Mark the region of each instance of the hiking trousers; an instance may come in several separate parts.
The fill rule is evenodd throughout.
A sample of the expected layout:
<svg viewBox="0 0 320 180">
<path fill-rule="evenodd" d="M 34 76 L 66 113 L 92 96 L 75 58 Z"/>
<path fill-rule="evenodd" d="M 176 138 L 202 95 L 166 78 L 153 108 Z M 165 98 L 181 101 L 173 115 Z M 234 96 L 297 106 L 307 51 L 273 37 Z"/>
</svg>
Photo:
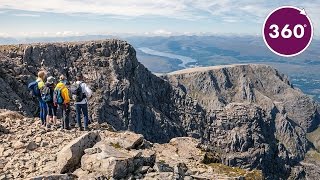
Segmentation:
<svg viewBox="0 0 320 180">
<path fill-rule="evenodd" d="M 57 106 L 56 106 L 52 103 L 47 103 L 48 113 L 49 117 L 53 118 L 51 117 L 56 116 L 57 116 Z"/>
<path fill-rule="evenodd" d="M 70 108 L 69 104 L 65 105 L 64 103 L 63 105 L 59 105 L 59 108 L 61 112 L 62 116 L 62 128 L 65 129 L 70 129 L 70 123 L 69 118 L 70 112 Z"/>
<path fill-rule="evenodd" d="M 47 108 L 47 105 L 45 101 L 44 102 L 41 98 L 37 99 L 39 100 L 39 104 L 40 114 L 41 124 L 44 125 L 46 124 Z"/>
<path fill-rule="evenodd" d="M 82 127 L 81 122 L 81 114 L 83 114 L 84 118 L 84 127 L 85 129 L 88 128 L 89 117 L 88 116 L 88 107 L 87 103 L 85 104 L 76 104 L 76 115 L 77 123 L 80 129 Z"/>
</svg>

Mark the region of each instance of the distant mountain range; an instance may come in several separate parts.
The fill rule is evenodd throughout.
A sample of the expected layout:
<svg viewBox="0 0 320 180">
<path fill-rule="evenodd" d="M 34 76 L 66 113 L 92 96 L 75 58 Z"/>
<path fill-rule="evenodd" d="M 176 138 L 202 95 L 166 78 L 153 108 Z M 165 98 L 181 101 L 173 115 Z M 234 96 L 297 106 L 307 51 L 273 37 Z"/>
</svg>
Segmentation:
<svg viewBox="0 0 320 180">
<path fill-rule="evenodd" d="M 261 37 L 247 36 L 242 37 L 230 36 L 219 37 L 213 36 L 179 36 L 175 37 L 131 37 L 127 40 L 136 47 L 138 59 L 152 71 L 162 73 L 183 69 L 183 58 L 178 59 L 173 56 L 172 55 L 178 55 L 194 59 L 197 61 L 186 64 L 186 67 L 199 66 L 225 65 L 228 64 L 251 63 L 259 63 L 272 65 L 278 69 L 283 73 L 287 74 L 294 85 L 306 93 L 312 96 L 319 101 L 320 99 L 320 53 L 319 49 L 320 45 L 320 40 L 314 40 L 306 51 L 300 55 L 292 58 L 286 58 L 275 55 L 265 45 Z M 170 56 L 159 56 L 160 52 L 168 54 L 173 54 Z M 149 49 L 149 51 L 145 51 L 145 47 Z M 144 49 L 140 50 L 142 46 Z"/>
<path fill-rule="evenodd" d="M 165 73 L 190 67 L 199 66 L 207 66 L 246 63 L 259 63 L 272 65 L 284 73 L 288 75 L 294 86 L 298 87 L 304 92 L 312 96 L 318 101 L 320 101 L 320 53 L 319 49 L 320 45 L 320 40 L 314 40 L 306 51 L 300 55 L 292 58 L 284 58 L 273 54 L 265 45 L 261 37 L 251 36 L 179 36 L 165 37 L 159 36 L 155 37 L 139 36 L 125 36 L 121 38 L 126 40 L 134 46 L 137 52 L 138 59 L 151 71 L 157 73 Z M 47 42 L 76 41 L 94 40 L 110 38 L 114 38 L 117 36 L 99 35 L 89 35 L 85 36 L 61 37 L 18 38 L 0 38 L 0 44 L 11 44 L 26 43 Z"/>
</svg>

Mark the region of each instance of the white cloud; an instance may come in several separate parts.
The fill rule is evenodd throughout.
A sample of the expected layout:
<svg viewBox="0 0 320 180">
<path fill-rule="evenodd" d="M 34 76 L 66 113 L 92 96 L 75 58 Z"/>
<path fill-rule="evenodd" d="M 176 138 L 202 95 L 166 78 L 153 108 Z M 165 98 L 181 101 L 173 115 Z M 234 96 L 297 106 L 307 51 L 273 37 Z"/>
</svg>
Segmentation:
<svg viewBox="0 0 320 180">
<path fill-rule="evenodd" d="M 210 14 L 213 16 L 230 16 L 248 13 L 249 14 L 261 16 L 261 12 L 265 12 L 264 2 L 261 9 L 259 5 L 246 5 L 249 4 L 257 4 L 255 0 L 238 1 L 228 0 L 221 0 L 217 1 L 209 0 L 174 0 L 170 1 L 166 0 L 138 0 L 140 1 L 132 0 L 98 0 L 100 1 L 92 0 L 81 0 L 77 1 L 73 0 L 49 0 L 45 1 L 39 0 L 1 0 L 0 5 L 0 9 L 3 8 L 15 9 L 39 12 L 69 13 L 84 13 L 104 15 L 111 15 L 115 17 L 128 16 L 133 17 L 145 15 L 164 16 L 173 18 L 186 19 L 192 20 L 207 17 L 202 14 Z"/>
<path fill-rule="evenodd" d="M 71 36 L 78 36 L 81 34 L 79 32 L 67 31 L 63 31 L 61 32 L 56 32 L 55 35 L 58 36 L 64 36 L 62 37 Z M 48 36 L 48 33 L 47 34 Z"/>
<path fill-rule="evenodd" d="M 40 15 L 36 14 L 13 14 L 14 16 L 23 17 L 40 17 Z"/>
<path fill-rule="evenodd" d="M 142 35 L 149 36 L 165 36 L 178 35 L 178 33 L 174 33 L 166 30 L 164 29 L 160 29 L 156 30 L 152 32 L 146 32 Z"/>
<path fill-rule="evenodd" d="M 172 35 L 172 32 L 162 29 L 158 29 L 160 30 L 156 30 L 151 34 L 158 35 L 163 35 L 168 36 Z"/>
<path fill-rule="evenodd" d="M 0 32 L 0 37 L 9 37 L 11 36 L 7 33 L 4 33 Z"/>
<path fill-rule="evenodd" d="M 65 31 L 53 32 L 49 32 L 43 31 L 45 32 L 32 31 L 34 32 L 19 32 L 13 36 L 22 37 L 61 37 L 76 36 L 80 36 L 85 34 L 77 32 L 69 31 Z M 4 33 L 0 33 L 0 36 L 7 37 L 12 37 L 13 34 Z"/>
<path fill-rule="evenodd" d="M 173 18 L 194 20 L 201 18 L 221 18 L 227 22 L 232 22 L 239 21 L 239 19 L 244 19 L 247 21 L 261 22 L 270 11 L 279 6 L 284 5 L 280 2 L 256 0 L 245 0 L 241 1 L 227 0 L 158 0 L 99 0 L 45 0 L 1 0 L 0 5 L 0 9 L 14 9 L 39 12 L 49 12 L 75 14 L 82 13 L 104 15 L 108 15 L 111 17 L 121 18 L 126 17 L 134 17 L 146 15 L 163 16 Z M 320 19 L 319 8 L 320 0 L 316 0 L 310 3 L 294 0 L 288 0 L 285 5 L 294 5 L 300 7 L 305 7 L 307 11 L 316 18 Z"/>
<path fill-rule="evenodd" d="M 224 17 L 221 19 L 225 22 L 230 23 L 241 22 L 242 21 L 241 18 L 233 17 Z"/>
<path fill-rule="evenodd" d="M 284 5 L 293 5 L 301 8 L 305 8 L 308 14 L 313 21 L 315 29 L 315 34 L 320 34 L 320 24 L 318 20 L 320 19 L 320 0 L 315 0 L 311 2 L 296 0 L 288 0 L 283 4 L 283 1 L 249 0 L 236 1 L 232 0 L 152 0 L 70 0 L 0 0 L 0 14 L 2 9 L 10 9 L 23 10 L 33 12 L 44 12 L 63 13 L 73 15 L 94 15 L 106 15 L 109 17 L 117 19 L 127 19 L 141 16 L 156 17 L 164 17 L 188 20 L 195 21 L 199 19 L 211 19 L 220 20 L 226 23 L 256 23 L 261 25 L 269 12 L 278 7 Z M 29 17 L 36 17 L 31 13 L 19 15 L 21 16 L 32 15 Z"/>
<path fill-rule="evenodd" d="M 90 0 L 81 0 L 77 1 L 69 0 L 53 0 L 49 1 L 35 0 L 1 0 L 0 4 L 0 8 L 13 9 L 41 12 L 69 13 L 80 13 L 101 14 L 99 15 L 108 14 L 118 16 L 130 16 L 153 15 L 166 15 L 168 16 L 173 15 L 177 12 L 183 11 L 183 6 L 179 5 L 180 3 L 161 0 L 160 1 L 152 0 L 141 0 L 137 1 L 129 0 L 123 0 L 119 1 L 111 0 L 102 0 L 98 1 Z M 185 13 L 179 13 L 181 15 Z"/>
</svg>

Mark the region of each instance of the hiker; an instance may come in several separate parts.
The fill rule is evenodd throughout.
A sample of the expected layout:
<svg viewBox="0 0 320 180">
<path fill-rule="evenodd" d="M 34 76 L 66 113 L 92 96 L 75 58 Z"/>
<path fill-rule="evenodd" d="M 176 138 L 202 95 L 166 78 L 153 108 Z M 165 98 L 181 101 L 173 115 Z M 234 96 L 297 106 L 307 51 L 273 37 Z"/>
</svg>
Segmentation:
<svg viewBox="0 0 320 180">
<path fill-rule="evenodd" d="M 42 100 L 46 102 L 48 110 L 47 115 L 47 127 L 50 127 L 50 123 L 52 123 L 52 125 L 57 126 L 57 106 L 58 105 L 54 104 L 53 100 L 55 85 L 55 78 L 51 76 L 47 78 L 47 81 L 44 88 L 43 89 L 41 94 Z"/>
<path fill-rule="evenodd" d="M 45 81 L 46 76 L 46 72 L 44 71 L 40 71 L 38 72 L 38 76 L 36 80 L 36 81 L 31 82 L 28 86 L 28 87 L 31 91 L 33 96 L 35 96 L 38 100 L 39 104 L 39 108 L 40 112 L 39 116 L 41 120 L 41 124 L 45 126 L 46 126 L 46 121 L 47 107 L 46 103 L 42 100 L 41 95 L 41 91 L 45 85 L 44 81 Z"/>
<path fill-rule="evenodd" d="M 67 83 L 66 79 L 64 75 L 61 75 L 59 78 L 59 82 L 56 86 L 54 92 L 54 102 L 62 113 L 63 118 L 62 119 L 62 125 L 61 129 L 71 130 L 70 129 L 69 119 L 70 109 L 70 100 L 69 91 L 66 84 Z"/>
<path fill-rule="evenodd" d="M 88 107 L 88 98 L 90 98 L 92 94 L 92 90 L 89 88 L 87 84 L 83 82 L 83 75 L 80 73 L 79 72 L 76 76 L 76 81 L 75 86 L 72 91 L 72 95 L 73 93 L 75 98 L 76 114 L 76 117 L 78 126 L 81 131 L 84 130 L 82 129 L 81 120 L 81 114 L 83 114 L 84 118 L 84 128 L 85 131 L 89 131 L 90 130 L 88 126 L 89 122 Z"/>
</svg>

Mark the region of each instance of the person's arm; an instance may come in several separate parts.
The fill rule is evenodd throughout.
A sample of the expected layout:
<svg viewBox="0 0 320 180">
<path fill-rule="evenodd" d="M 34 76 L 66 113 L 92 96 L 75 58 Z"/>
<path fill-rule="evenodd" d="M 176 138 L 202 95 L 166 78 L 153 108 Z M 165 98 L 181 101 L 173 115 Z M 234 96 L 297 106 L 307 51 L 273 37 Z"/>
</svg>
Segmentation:
<svg viewBox="0 0 320 180">
<path fill-rule="evenodd" d="M 92 95 L 92 91 L 87 84 L 84 83 L 85 91 L 86 97 L 90 98 Z"/>
</svg>

